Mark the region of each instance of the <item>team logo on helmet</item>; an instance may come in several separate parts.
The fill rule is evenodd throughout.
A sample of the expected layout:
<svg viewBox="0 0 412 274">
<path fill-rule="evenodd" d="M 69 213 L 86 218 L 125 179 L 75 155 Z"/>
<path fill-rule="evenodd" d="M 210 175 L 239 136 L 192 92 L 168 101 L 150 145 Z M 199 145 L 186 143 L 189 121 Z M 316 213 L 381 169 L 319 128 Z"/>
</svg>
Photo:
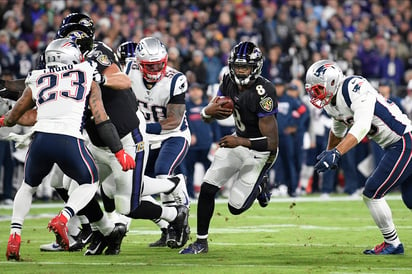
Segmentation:
<svg viewBox="0 0 412 274">
<path fill-rule="evenodd" d="M 273 101 L 271 97 L 262 97 L 260 101 L 260 105 L 265 111 L 270 112 L 273 110 Z"/>
<path fill-rule="evenodd" d="M 320 76 L 325 74 L 325 73 L 328 68 L 334 66 L 331 64 L 325 64 L 321 66 L 315 71 L 314 75 L 317 77 L 321 77 Z"/>
</svg>

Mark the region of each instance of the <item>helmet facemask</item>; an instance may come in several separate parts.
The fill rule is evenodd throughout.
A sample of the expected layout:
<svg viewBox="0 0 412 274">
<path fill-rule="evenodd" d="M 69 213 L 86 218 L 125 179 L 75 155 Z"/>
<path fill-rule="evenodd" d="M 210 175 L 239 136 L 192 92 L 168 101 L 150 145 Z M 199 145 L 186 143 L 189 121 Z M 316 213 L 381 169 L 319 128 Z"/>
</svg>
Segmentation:
<svg viewBox="0 0 412 274">
<path fill-rule="evenodd" d="M 167 62 L 167 58 L 163 58 L 162 60 L 154 62 L 146 61 L 140 61 L 139 64 L 139 68 L 140 70 L 143 74 L 143 76 L 146 81 L 151 83 L 158 82 L 164 77 L 166 70 Z"/>
</svg>

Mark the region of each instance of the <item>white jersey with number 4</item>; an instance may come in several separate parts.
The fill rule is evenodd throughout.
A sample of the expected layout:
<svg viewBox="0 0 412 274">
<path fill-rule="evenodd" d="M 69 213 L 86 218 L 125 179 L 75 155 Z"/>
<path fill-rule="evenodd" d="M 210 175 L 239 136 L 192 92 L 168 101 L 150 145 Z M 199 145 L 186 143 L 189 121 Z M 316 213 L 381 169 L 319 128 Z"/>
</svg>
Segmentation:
<svg viewBox="0 0 412 274">
<path fill-rule="evenodd" d="M 337 93 L 335 103 L 333 99 L 329 104 L 324 107 L 325 111 L 333 118 L 332 132 L 339 137 L 344 137 L 347 131 L 357 138 L 359 143 L 365 136 L 373 140 L 383 148 L 398 141 L 406 133 L 412 131 L 412 126 L 411 122 L 395 103 L 385 98 L 375 90 L 365 78 L 358 76 L 350 76 L 345 78 Z"/>
<path fill-rule="evenodd" d="M 126 73 L 132 81 L 132 89 L 136 96 L 139 105 L 139 109 L 143 114 L 147 124 L 159 122 L 167 117 L 167 105 L 172 97 L 177 95 L 184 94 L 188 88 L 186 76 L 182 73 L 170 67 L 167 67 L 165 76 L 150 89 L 147 89 L 143 81 L 143 76 L 136 63 L 130 62 L 126 65 Z M 151 144 L 160 142 L 171 137 L 183 137 L 190 142 L 190 133 L 185 114 L 179 126 L 171 130 L 164 130 L 159 134 L 148 134 L 148 139 Z"/>
<path fill-rule="evenodd" d="M 33 128 L 33 131 L 52 133 L 67 135 L 82 139 L 84 139 L 82 133 L 86 110 L 89 104 L 88 100 L 92 82 L 95 65 L 89 62 L 84 62 L 76 65 L 63 65 L 59 67 L 52 67 L 41 70 L 34 70 L 26 78 L 26 85 L 30 87 L 32 91 L 32 99 L 36 102 L 37 110 L 37 121 Z"/>
</svg>

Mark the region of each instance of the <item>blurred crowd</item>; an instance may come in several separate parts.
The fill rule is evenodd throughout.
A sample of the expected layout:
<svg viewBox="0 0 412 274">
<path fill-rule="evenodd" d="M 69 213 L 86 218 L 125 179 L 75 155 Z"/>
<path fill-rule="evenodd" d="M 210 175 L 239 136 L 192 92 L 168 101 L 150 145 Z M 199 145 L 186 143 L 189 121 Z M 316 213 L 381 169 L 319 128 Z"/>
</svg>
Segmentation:
<svg viewBox="0 0 412 274">
<path fill-rule="evenodd" d="M 39 54 L 53 38 L 63 18 L 69 13 L 76 12 L 86 13 L 94 20 L 96 28 L 96 39 L 104 42 L 115 50 L 121 43 L 129 40 L 137 41 L 146 36 L 156 36 L 168 46 L 169 58 L 168 65 L 185 73 L 190 84 L 202 88 L 204 95 L 219 83 L 219 75 L 227 64 L 227 58 L 231 48 L 240 41 L 252 41 L 260 47 L 265 57 L 262 75 L 272 81 L 280 91 L 280 112 L 278 119 L 283 126 L 281 134 L 290 135 L 294 138 L 284 138 L 292 143 L 280 144 L 293 149 L 287 153 L 287 159 L 280 155 L 271 178 L 271 183 L 279 193 L 292 196 L 317 190 L 327 194 L 335 191 L 340 186 L 347 194 L 354 194 L 362 185 L 362 181 L 368 175 L 363 160 L 378 156 L 378 150 L 365 139 L 365 151 L 356 153 L 348 162 L 346 172 L 335 172 L 329 179 L 317 177 L 310 168 L 311 164 L 307 151 L 317 146 L 325 145 L 322 133 L 328 126 L 328 118 L 312 109 L 305 98 L 304 85 L 305 70 L 314 62 L 320 59 L 333 59 L 340 65 L 346 75 L 362 75 L 373 83 L 378 90 L 386 90 L 387 96 L 402 106 L 405 113 L 412 117 L 412 7 L 411 1 L 383 0 L 348 0 L 344 1 L 330 0 L 267 0 L 225 1 L 203 0 L 194 1 L 182 0 L 137 1 L 133 0 L 25 0 L 0 0 L 0 72 L 2 79 L 24 78 L 30 70 L 34 69 Z M 3 194 L 3 199 L 12 198 L 7 194 Z M 350 177 L 353 186 L 347 186 Z M 286 185 L 284 192 L 278 186 Z M 4 157 L 1 164 L 5 167 Z"/>
</svg>

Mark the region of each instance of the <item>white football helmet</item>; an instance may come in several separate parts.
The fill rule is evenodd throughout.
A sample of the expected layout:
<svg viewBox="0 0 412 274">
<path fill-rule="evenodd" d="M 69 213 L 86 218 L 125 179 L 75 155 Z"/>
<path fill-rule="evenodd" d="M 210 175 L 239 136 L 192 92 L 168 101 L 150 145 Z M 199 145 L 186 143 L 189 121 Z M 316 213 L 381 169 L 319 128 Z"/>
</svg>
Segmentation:
<svg viewBox="0 0 412 274">
<path fill-rule="evenodd" d="M 160 40 L 154 37 L 148 37 L 143 39 L 138 43 L 135 51 L 136 61 L 143 76 L 145 80 L 151 83 L 158 82 L 164 77 L 166 70 L 168 58 L 168 55 L 166 47 Z"/>
<path fill-rule="evenodd" d="M 320 60 L 311 65 L 307 71 L 306 76 L 305 90 L 310 95 L 310 101 L 314 106 L 318 108 L 322 108 L 328 104 L 336 93 L 339 87 L 342 83 L 344 78 L 343 72 L 335 62 L 328 60 Z"/>
<path fill-rule="evenodd" d="M 83 56 L 79 48 L 74 41 L 69 38 L 58 38 L 60 39 L 53 40 L 47 47 L 45 51 L 45 57 L 46 67 L 54 66 L 58 66 L 64 64 L 78 64 L 84 61 Z"/>
</svg>

